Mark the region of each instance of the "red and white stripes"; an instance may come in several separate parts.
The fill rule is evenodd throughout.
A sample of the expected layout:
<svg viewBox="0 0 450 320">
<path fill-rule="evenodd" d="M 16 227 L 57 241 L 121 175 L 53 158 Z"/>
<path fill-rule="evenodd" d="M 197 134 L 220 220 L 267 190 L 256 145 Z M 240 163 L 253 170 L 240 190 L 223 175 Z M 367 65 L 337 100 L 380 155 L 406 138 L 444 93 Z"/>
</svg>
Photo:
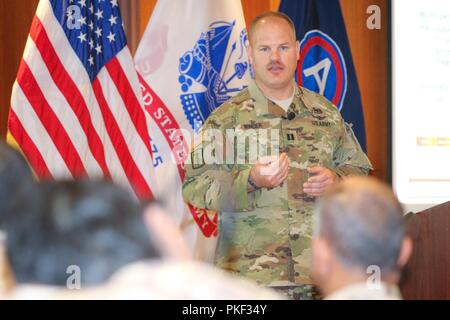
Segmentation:
<svg viewBox="0 0 450 320">
<path fill-rule="evenodd" d="M 149 198 L 153 196 L 152 189 L 155 183 L 152 174 L 153 165 L 146 114 L 144 110 L 137 76 L 130 52 L 126 47 L 110 60 L 91 83 L 85 68 L 71 46 L 60 25 L 54 15 L 49 1 L 43 0 L 38 6 L 13 90 L 9 120 L 9 131 L 28 159 L 36 174 L 40 177 L 58 178 L 97 177 L 110 177 L 116 182 L 132 187 L 140 198 Z"/>
</svg>

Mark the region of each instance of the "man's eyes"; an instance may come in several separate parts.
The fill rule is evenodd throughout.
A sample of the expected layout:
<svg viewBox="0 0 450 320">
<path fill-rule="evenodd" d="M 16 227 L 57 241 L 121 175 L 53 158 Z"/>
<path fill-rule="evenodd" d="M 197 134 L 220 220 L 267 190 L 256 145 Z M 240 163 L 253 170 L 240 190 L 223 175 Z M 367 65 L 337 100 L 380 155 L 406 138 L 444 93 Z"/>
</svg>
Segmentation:
<svg viewBox="0 0 450 320">
<path fill-rule="evenodd" d="M 265 52 L 264 53 L 270 52 L 270 48 L 266 47 L 263 47 L 259 48 L 260 53 L 261 52 Z M 289 48 L 289 46 L 282 46 L 277 50 L 282 51 L 287 51 Z"/>
</svg>

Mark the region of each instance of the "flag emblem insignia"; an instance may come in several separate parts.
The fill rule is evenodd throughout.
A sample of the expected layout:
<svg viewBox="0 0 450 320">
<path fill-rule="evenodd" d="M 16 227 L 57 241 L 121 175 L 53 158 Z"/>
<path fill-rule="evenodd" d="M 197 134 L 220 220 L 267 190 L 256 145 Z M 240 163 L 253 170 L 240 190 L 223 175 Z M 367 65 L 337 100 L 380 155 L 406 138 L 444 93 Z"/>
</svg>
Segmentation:
<svg viewBox="0 0 450 320">
<path fill-rule="evenodd" d="M 345 61 L 342 53 L 335 41 L 325 33 L 319 30 L 312 30 L 306 33 L 300 44 L 300 57 L 297 70 L 297 82 L 301 85 L 324 96 L 341 110 L 347 89 L 347 71 Z"/>
<path fill-rule="evenodd" d="M 230 98 L 232 94 L 243 90 L 245 86 L 233 85 L 233 80 L 239 80 L 243 78 L 248 71 L 248 62 L 244 51 L 247 38 L 246 29 L 241 29 L 239 40 L 229 44 L 233 30 L 236 27 L 235 22 L 217 21 L 209 25 L 208 31 L 202 32 L 199 39 L 195 44 L 192 50 L 185 52 L 179 60 L 179 76 L 178 80 L 182 91 L 180 98 L 184 113 L 194 131 L 197 132 L 212 111 Z"/>
</svg>

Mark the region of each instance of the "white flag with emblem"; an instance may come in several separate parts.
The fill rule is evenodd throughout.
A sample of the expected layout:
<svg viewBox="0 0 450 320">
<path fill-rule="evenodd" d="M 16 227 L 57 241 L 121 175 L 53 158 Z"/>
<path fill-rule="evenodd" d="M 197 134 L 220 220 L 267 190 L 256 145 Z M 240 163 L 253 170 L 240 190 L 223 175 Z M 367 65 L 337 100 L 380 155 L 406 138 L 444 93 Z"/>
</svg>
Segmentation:
<svg viewBox="0 0 450 320">
<path fill-rule="evenodd" d="M 240 0 L 158 0 L 135 56 L 135 64 L 139 74 L 146 109 L 151 117 L 152 144 L 155 170 L 159 188 L 158 198 L 164 202 L 182 229 L 184 236 L 194 255 L 205 260 L 210 260 L 211 256 L 206 257 L 202 245 L 212 243 L 204 240 L 217 238 L 217 214 L 192 207 L 184 203 L 182 196 L 182 182 L 184 177 L 182 162 L 188 155 L 191 137 L 199 128 L 213 110 L 246 87 L 250 78 L 249 66 L 245 49 L 247 37 L 244 18 Z"/>
</svg>

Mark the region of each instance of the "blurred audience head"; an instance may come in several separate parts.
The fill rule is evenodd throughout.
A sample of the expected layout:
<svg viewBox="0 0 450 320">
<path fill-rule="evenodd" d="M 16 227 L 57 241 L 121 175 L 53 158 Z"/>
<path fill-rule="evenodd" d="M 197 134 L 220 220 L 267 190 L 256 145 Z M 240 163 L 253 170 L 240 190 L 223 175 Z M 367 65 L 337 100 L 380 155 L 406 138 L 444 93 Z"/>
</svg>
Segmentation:
<svg viewBox="0 0 450 320">
<path fill-rule="evenodd" d="M 238 298 L 263 299 L 278 299 L 282 297 L 253 283 L 228 274 L 209 265 L 193 261 L 177 226 L 160 204 L 156 202 L 148 204 L 144 208 L 126 191 L 107 182 L 79 181 L 68 181 L 41 183 L 29 201 L 33 203 L 34 211 L 11 213 L 1 226 L 7 235 L 6 244 L 7 254 L 18 284 L 9 290 L 2 290 L 0 280 L 0 299 L 234 299 Z M 78 272 L 79 286 L 73 281 Z"/>
<path fill-rule="evenodd" d="M 27 210 L 28 203 L 24 200 L 36 185 L 31 171 L 26 161 L 19 152 L 8 145 L 4 141 L 0 141 L 0 222 L 7 216 L 10 211 Z"/>
<path fill-rule="evenodd" d="M 80 284 L 87 286 L 103 283 L 117 270 L 125 265 L 140 260 L 160 257 L 161 253 L 150 237 L 143 215 L 143 208 L 127 191 L 108 182 L 92 181 L 63 181 L 53 182 L 47 181 L 40 184 L 39 188 L 29 200 L 34 204 L 31 212 L 10 212 L 7 220 L 0 227 L 7 233 L 6 251 L 18 284 L 35 283 L 59 286 L 66 286 L 69 278 L 78 271 Z"/>
<path fill-rule="evenodd" d="M 380 280 L 390 284 L 396 284 L 399 280 L 401 268 L 405 265 L 410 255 L 412 247 L 411 240 L 405 236 L 405 226 L 402 207 L 389 186 L 372 178 L 362 177 L 349 177 L 328 191 L 317 203 L 315 215 L 313 249 L 313 277 L 325 295 L 351 284 L 365 282 L 375 270 L 380 270 Z"/>
</svg>

